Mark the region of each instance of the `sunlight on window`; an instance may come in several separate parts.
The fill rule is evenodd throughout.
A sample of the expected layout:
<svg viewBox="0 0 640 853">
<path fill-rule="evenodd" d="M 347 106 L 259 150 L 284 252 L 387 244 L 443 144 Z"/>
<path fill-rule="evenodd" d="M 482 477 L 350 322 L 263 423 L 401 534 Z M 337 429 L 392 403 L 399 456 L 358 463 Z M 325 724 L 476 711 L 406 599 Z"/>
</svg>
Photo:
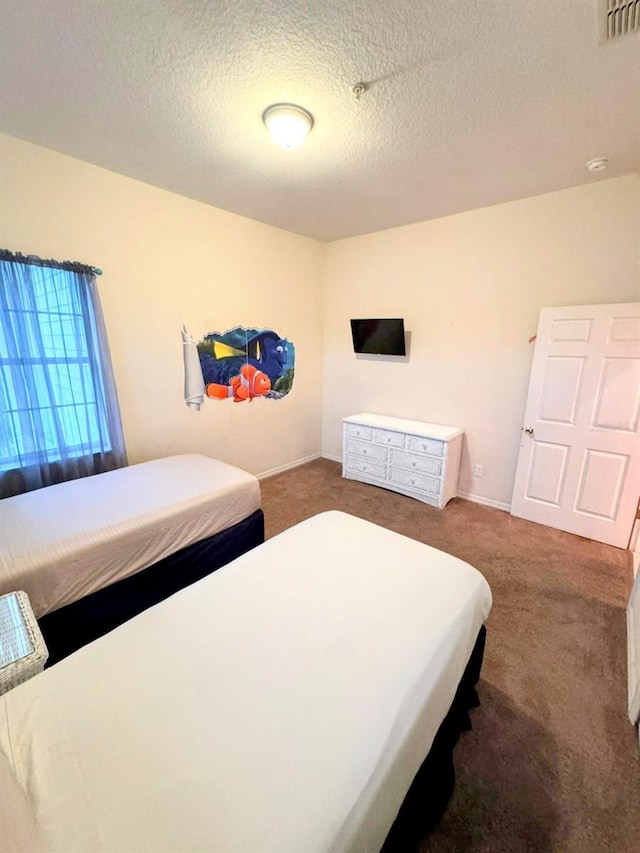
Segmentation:
<svg viewBox="0 0 640 853">
<path fill-rule="evenodd" d="M 46 274 L 34 281 L 28 294 L 3 308 L 3 323 L 13 331 L 6 334 L 0 323 L 0 470 L 8 470 L 38 461 L 52 462 L 61 458 L 61 446 L 66 458 L 110 450 L 101 374 L 91 367 L 91 352 L 95 360 L 98 349 L 95 326 L 83 307 L 73 272 L 47 268 Z M 15 348 L 13 341 L 19 341 L 19 352 Z"/>
</svg>

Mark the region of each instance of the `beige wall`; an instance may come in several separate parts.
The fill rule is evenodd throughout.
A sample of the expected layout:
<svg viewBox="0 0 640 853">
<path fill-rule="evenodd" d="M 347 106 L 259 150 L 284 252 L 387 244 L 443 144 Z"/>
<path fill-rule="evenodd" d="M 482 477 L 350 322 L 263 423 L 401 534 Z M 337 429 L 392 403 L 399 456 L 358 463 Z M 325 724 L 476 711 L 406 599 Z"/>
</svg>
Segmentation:
<svg viewBox="0 0 640 853">
<path fill-rule="evenodd" d="M 640 179 L 634 175 L 333 243 L 325 252 L 323 453 L 336 457 L 341 455 L 341 417 L 361 410 L 460 426 L 466 431 L 459 491 L 502 504 L 510 503 L 533 347 L 527 341 L 536 331 L 539 308 L 545 306 L 634 301 L 640 298 Z M 403 317 L 412 339 L 408 361 L 354 355 L 350 335 L 350 317 Z M 472 463 L 484 465 L 484 478 L 472 478 Z"/>
<path fill-rule="evenodd" d="M 103 268 L 100 287 L 130 460 L 134 462 L 178 452 L 204 452 L 259 474 L 320 452 L 322 316 L 321 282 L 322 244 L 202 204 L 7 136 L 0 136 L 1 202 L 0 245 L 11 250 L 60 259 L 74 259 Z M 230 402 L 207 401 L 199 414 L 184 405 L 181 330 L 184 322 L 194 336 L 240 324 L 275 328 L 296 345 L 296 377 L 292 392 L 282 401 L 260 400 L 238 405 Z"/>
<path fill-rule="evenodd" d="M 134 462 L 171 453 L 195 451 L 210 454 L 259 474 L 317 454 L 321 447 L 328 456 L 341 456 L 341 417 L 363 410 L 462 426 L 466 431 L 460 490 L 503 505 L 510 501 L 532 353 L 528 338 L 535 333 L 539 307 L 639 300 L 640 178 L 631 176 L 324 245 L 150 186 L 33 145 L 0 134 L 0 245 L 12 250 L 83 261 L 105 269 L 100 285 L 130 458 Z M 184 322 L 194 336 L 240 324 L 277 328 L 296 344 L 296 379 L 292 393 L 280 402 L 260 400 L 240 405 L 207 400 L 200 413 L 191 412 L 183 402 L 181 327 Z M 411 338 L 410 356 L 406 362 L 353 355 L 348 318 L 357 316 L 403 316 Z M 473 462 L 484 464 L 484 478 L 470 476 Z M 322 365 L 324 310 L 324 376 Z"/>
</svg>

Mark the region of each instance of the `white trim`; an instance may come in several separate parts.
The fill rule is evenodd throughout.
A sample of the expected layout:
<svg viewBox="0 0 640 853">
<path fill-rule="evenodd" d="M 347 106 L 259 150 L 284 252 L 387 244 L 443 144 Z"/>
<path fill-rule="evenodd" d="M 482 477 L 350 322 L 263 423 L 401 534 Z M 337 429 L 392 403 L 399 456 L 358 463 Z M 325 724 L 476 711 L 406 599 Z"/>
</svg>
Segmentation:
<svg viewBox="0 0 640 853">
<path fill-rule="evenodd" d="M 286 471 L 317 459 L 321 457 L 321 453 L 318 452 L 302 458 L 282 465 L 277 467 L 255 475 L 259 481 Z"/>
<path fill-rule="evenodd" d="M 634 580 L 640 569 L 640 516 L 636 516 L 632 530 L 628 550 L 630 551 L 632 560 L 632 565 Z"/>
<path fill-rule="evenodd" d="M 640 661 L 636 657 L 637 641 L 640 634 L 640 577 L 636 576 L 627 608 L 627 648 L 628 670 L 628 711 L 630 720 L 635 726 L 640 718 Z"/>
<path fill-rule="evenodd" d="M 457 492 L 457 497 L 476 503 L 488 506 L 506 512 L 510 512 L 510 504 L 470 493 Z M 342 463 L 342 457 L 337 455 L 331 454 L 324 451 L 321 454 L 322 457 L 336 462 Z"/>
<path fill-rule="evenodd" d="M 506 512 L 510 512 L 510 504 L 471 493 L 458 492 L 457 497 L 476 503 L 488 506 Z"/>
</svg>

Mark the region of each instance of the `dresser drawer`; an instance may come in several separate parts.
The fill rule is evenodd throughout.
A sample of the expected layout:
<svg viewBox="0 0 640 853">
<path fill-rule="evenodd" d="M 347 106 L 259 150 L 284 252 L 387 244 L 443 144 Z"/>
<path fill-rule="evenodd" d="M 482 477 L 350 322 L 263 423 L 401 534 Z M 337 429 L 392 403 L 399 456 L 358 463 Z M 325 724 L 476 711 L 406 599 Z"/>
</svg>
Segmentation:
<svg viewBox="0 0 640 853">
<path fill-rule="evenodd" d="M 439 495 L 441 488 L 441 481 L 420 473 L 397 468 L 390 468 L 388 476 L 391 481 L 413 489 L 424 491 L 433 495 Z"/>
<path fill-rule="evenodd" d="M 390 447 L 401 448 L 405 447 L 405 435 L 401 433 L 389 430 L 386 430 L 375 428 L 373 438 L 374 442 L 385 445 Z"/>
<path fill-rule="evenodd" d="M 444 442 L 420 436 L 410 435 L 407 441 L 407 449 L 414 452 L 427 454 L 440 457 L 444 457 Z"/>
<path fill-rule="evenodd" d="M 346 445 L 346 454 L 353 455 L 366 458 L 377 461 L 386 462 L 388 450 L 384 447 L 362 441 L 347 439 L 345 443 Z"/>
<path fill-rule="evenodd" d="M 397 467 L 429 474 L 440 476 L 442 472 L 442 459 L 429 456 L 425 456 L 392 449 L 389 456 L 389 464 Z"/>
<path fill-rule="evenodd" d="M 345 467 L 347 475 L 350 473 L 356 474 L 362 474 L 368 477 L 374 477 L 382 480 L 386 480 L 386 465 L 382 464 L 362 458 L 348 457 L 346 459 Z"/>
<path fill-rule="evenodd" d="M 373 436 L 373 427 L 358 424 L 346 423 L 345 425 L 345 430 L 344 434 L 347 436 L 357 438 L 364 440 L 372 440 Z"/>
</svg>

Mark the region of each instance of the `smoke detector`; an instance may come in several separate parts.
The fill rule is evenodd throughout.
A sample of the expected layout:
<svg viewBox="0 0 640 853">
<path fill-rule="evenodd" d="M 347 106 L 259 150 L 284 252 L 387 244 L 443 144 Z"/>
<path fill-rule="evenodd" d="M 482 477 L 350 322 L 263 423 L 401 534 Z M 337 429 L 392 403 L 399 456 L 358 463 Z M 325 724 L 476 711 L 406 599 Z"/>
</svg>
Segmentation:
<svg viewBox="0 0 640 853">
<path fill-rule="evenodd" d="M 596 172 L 603 171 L 607 167 L 609 160 L 605 157 L 600 157 L 589 160 L 586 164 L 586 168 L 592 172 Z"/>
<path fill-rule="evenodd" d="M 640 31 L 640 0 L 599 0 L 599 18 L 601 37 L 603 41 L 610 41 L 631 33 Z"/>
</svg>

